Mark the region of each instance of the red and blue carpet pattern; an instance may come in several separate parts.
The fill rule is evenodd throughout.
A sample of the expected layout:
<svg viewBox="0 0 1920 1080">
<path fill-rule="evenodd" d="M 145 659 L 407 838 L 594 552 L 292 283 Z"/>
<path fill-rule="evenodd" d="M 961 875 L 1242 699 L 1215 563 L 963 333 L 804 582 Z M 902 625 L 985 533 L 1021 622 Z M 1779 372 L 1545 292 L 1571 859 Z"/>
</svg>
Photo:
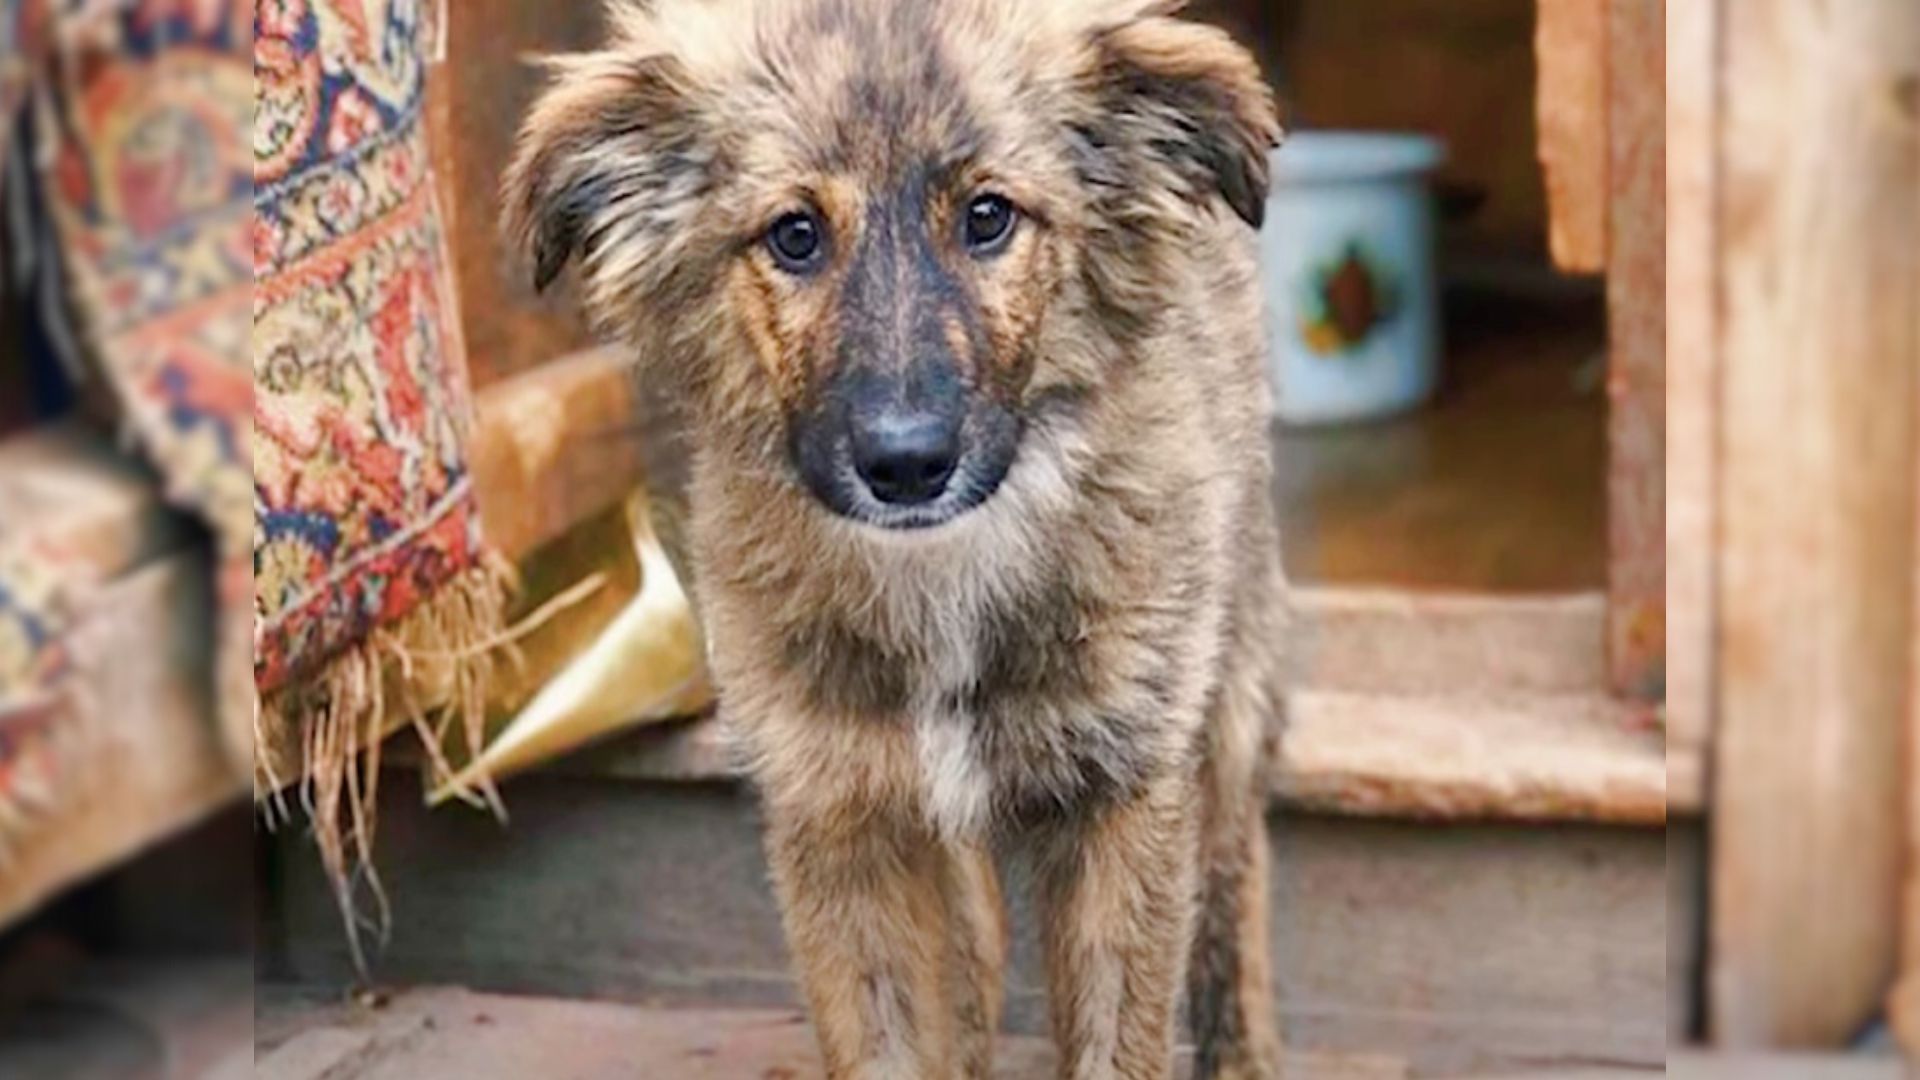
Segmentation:
<svg viewBox="0 0 1920 1080">
<path fill-rule="evenodd" d="M 249 317 L 248 219 L 252 180 L 246 148 L 251 74 L 245 60 L 248 35 L 246 0 L 139 0 L 115 5 L 63 3 L 60 34 L 70 52 L 56 59 L 47 100 L 57 115 L 44 133 L 54 144 L 44 191 L 54 218 L 62 262 L 73 278 L 83 331 L 141 449 L 158 467 L 171 498 L 209 520 L 228 556 L 236 555 L 251 528 Z"/>
<path fill-rule="evenodd" d="M 254 26 L 254 107 L 253 340 L 255 398 L 253 575 L 255 584 L 255 678 L 262 692 L 270 692 L 409 613 L 480 558 L 478 522 L 462 450 L 470 403 L 441 224 L 436 210 L 422 122 L 427 6 L 417 0 L 260 0 Z"/>
<path fill-rule="evenodd" d="M 105 386 L 131 450 L 151 462 L 168 499 L 209 523 L 222 559 L 221 703 L 228 732 L 251 731 L 252 697 L 246 675 L 247 565 L 240 558 L 252 526 L 250 465 L 252 388 L 249 364 L 250 69 L 247 64 L 253 5 L 243 0 L 0 0 L 0 167 L 0 182 L 19 184 L 7 196 L 28 199 L 39 232 L 12 241 L 34 245 L 38 278 L 63 280 L 70 303 L 42 310 L 61 323 L 61 339 L 80 343 L 87 378 Z M 72 783 L 57 756 L 63 730 L 87 720 L 69 672 L 61 597 L 65 573 L 57 556 L 23 539 L 33 522 L 11 522 L 0 534 L 0 835 L 23 808 Z"/>
</svg>

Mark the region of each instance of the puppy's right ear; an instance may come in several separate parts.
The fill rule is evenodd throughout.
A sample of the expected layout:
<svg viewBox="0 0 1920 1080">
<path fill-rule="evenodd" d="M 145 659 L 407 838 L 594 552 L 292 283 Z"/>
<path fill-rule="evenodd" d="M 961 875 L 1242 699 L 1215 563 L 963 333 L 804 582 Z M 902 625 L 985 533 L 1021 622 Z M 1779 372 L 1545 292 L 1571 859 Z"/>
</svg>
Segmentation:
<svg viewBox="0 0 1920 1080">
<path fill-rule="evenodd" d="M 546 59 L 554 78 L 522 124 L 515 156 L 503 179 L 503 226 L 510 245 L 531 263 L 536 290 L 546 288 L 576 255 L 589 262 L 617 246 L 634 245 L 636 254 L 671 233 L 684 207 L 687 176 L 706 167 L 693 139 L 684 79 L 672 57 L 615 50 Z"/>
</svg>

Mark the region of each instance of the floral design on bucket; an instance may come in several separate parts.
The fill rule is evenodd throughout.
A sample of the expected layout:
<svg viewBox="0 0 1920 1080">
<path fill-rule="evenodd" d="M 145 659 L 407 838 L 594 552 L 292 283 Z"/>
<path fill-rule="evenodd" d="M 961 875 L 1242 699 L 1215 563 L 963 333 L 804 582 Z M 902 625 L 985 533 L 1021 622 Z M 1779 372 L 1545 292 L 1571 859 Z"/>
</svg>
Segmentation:
<svg viewBox="0 0 1920 1080">
<path fill-rule="evenodd" d="M 1316 355 L 1329 357 L 1347 353 L 1368 339 L 1376 328 L 1391 320 L 1398 311 L 1398 289 L 1389 268 L 1371 255 L 1358 241 L 1350 241 L 1337 258 L 1330 259 L 1310 271 L 1301 293 L 1299 333 L 1304 344 Z"/>
</svg>

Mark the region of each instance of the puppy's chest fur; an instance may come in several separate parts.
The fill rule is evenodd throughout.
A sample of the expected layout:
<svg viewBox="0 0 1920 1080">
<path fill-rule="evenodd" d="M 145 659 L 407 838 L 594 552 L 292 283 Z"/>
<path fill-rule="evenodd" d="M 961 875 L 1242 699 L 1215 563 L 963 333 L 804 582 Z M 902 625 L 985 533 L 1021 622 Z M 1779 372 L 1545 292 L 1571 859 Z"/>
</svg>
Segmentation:
<svg viewBox="0 0 1920 1080">
<path fill-rule="evenodd" d="M 826 611 L 791 631 L 782 650 L 787 669 L 820 722 L 874 724 L 909 736 L 916 776 L 911 786 L 929 823 L 941 834 L 960 838 L 1081 810 L 1129 794 L 1157 774 L 1186 765 L 1217 668 L 1221 594 L 1195 560 L 1165 565 L 1150 594 L 1056 566 L 1002 590 L 936 589 L 920 595 L 889 636 L 852 623 L 845 612 Z"/>
</svg>

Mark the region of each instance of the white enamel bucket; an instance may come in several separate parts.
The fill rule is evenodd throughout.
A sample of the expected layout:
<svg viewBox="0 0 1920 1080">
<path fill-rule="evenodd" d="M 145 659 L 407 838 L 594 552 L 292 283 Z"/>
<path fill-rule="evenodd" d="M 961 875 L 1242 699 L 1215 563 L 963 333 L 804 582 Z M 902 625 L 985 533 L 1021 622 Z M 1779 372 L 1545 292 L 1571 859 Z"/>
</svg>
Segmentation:
<svg viewBox="0 0 1920 1080">
<path fill-rule="evenodd" d="M 1315 131 L 1292 135 L 1272 156 L 1272 187 L 1260 242 L 1277 416 L 1289 424 L 1313 424 L 1367 419 L 1402 411 L 1425 401 L 1435 386 L 1440 351 L 1432 205 L 1427 178 L 1445 157 L 1441 143 L 1419 135 Z"/>
</svg>

